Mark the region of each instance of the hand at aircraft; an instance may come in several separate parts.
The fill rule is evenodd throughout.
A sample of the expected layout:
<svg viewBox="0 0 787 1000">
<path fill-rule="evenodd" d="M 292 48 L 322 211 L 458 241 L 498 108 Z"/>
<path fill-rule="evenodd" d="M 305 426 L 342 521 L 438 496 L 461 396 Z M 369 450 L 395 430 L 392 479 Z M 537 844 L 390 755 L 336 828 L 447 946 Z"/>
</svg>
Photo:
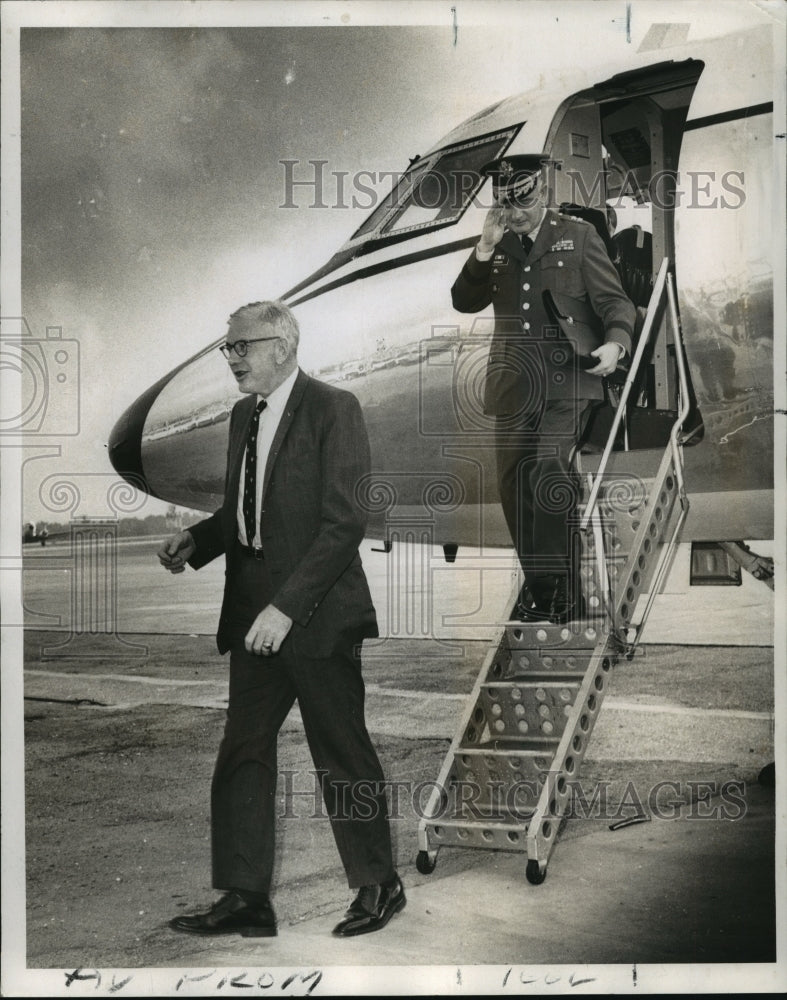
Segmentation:
<svg viewBox="0 0 787 1000">
<path fill-rule="evenodd" d="M 592 368 L 587 369 L 587 374 L 597 375 L 601 377 L 609 375 L 615 370 L 620 359 L 625 352 L 622 346 L 614 342 L 603 344 L 599 347 L 591 352 L 591 356 L 599 359 L 597 365 Z"/>
<path fill-rule="evenodd" d="M 504 209 L 500 206 L 496 204 L 489 211 L 486 216 L 481 236 L 477 248 L 482 253 L 487 253 L 492 251 L 502 238 L 505 229 L 504 220 Z"/>
<path fill-rule="evenodd" d="M 185 529 L 164 542 L 157 553 L 161 565 L 172 573 L 180 573 L 184 571 L 187 560 L 194 554 L 196 547 L 192 535 Z"/>
<path fill-rule="evenodd" d="M 257 616 L 245 638 L 245 647 L 248 652 L 264 656 L 269 656 L 278 652 L 292 625 L 292 619 L 280 611 L 274 605 L 268 605 Z"/>
</svg>

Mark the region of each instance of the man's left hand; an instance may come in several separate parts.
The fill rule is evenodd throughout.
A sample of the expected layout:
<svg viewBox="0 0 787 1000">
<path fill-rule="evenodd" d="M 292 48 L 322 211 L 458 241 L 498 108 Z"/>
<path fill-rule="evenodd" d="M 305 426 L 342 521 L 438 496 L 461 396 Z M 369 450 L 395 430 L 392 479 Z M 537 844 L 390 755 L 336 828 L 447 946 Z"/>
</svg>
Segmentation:
<svg viewBox="0 0 787 1000">
<path fill-rule="evenodd" d="M 588 374 L 596 375 L 602 377 L 609 375 L 616 369 L 618 363 L 624 352 L 622 346 L 613 342 L 603 344 L 599 347 L 591 352 L 591 356 L 598 359 L 598 364 L 592 368 L 586 370 Z"/>
<path fill-rule="evenodd" d="M 264 656 L 270 656 L 278 652 L 292 625 L 292 619 L 280 611 L 273 605 L 268 605 L 257 616 L 245 638 L 245 647 L 248 652 Z"/>
</svg>

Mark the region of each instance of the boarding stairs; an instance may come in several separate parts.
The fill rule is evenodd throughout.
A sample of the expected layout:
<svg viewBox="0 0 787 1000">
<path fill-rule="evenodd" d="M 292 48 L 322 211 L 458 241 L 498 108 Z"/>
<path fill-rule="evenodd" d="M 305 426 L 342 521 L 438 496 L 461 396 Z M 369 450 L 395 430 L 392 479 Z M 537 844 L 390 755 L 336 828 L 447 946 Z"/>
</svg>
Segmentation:
<svg viewBox="0 0 787 1000">
<path fill-rule="evenodd" d="M 603 454 L 578 513 L 582 547 L 581 576 L 588 612 L 583 620 L 560 625 L 507 621 L 485 659 L 419 825 L 417 868 L 424 875 L 434 870 L 439 849 L 450 847 L 495 849 L 527 853 L 526 878 L 534 885 L 542 882 L 578 777 L 610 680 L 612 669 L 621 656 L 632 657 L 654 600 L 663 583 L 689 506 L 684 487 L 681 429 L 688 413 L 687 381 L 673 282 L 666 257 L 661 266 Z M 651 480 L 605 473 L 647 343 L 663 310 L 676 348 L 680 407 L 665 452 Z M 513 613 L 519 586 L 512 591 L 509 613 Z"/>
</svg>

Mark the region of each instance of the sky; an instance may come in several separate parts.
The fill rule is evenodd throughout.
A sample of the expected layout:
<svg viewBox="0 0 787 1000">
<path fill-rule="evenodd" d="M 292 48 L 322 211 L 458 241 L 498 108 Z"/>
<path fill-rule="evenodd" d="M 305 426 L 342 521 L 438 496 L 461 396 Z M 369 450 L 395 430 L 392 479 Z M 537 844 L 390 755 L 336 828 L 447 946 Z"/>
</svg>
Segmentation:
<svg viewBox="0 0 787 1000">
<path fill-rule="evenodd" d="M 223 333 L 228 315 L 244 302 L 279 296 L 326 261 L 368 214 L 369 208 L 336 207 L 335 171 L 401 171 L 461 121 L 497 100 L 528 89 L 563 85 L 575 66 L 606 68 L 642 39 L 651 21 L 700 21 L 705 33 L 754 18 L 757 7 L 731 0 L 714 5 L 712 24 L 707 5 L 633 0 L 627 42 L 625 2 L 456 2 L 456 26 L 449 3 L 137 4 L 22 4 L 20 37 L 18 98 L 21 127 L 21 309 L 36 340 L 51 326 L 78 345 L 79 433 L 72 399 L 64 401 L 34 443 L 55 443 L 61 454 L 26 464 L 23 478 L 24 520 L 65 520 L 41 494 L 53 473 L 77 476 L 84 501 L 77 514 L 100 515 L 112 473 L 105 444 L 116 419 L 148 385 Z M 300 188 L 286 201 L 284 160 L 296 160 L 295 177 L 312 177 L 311 160 L 324 160 L 324 199 L 331 207 L 311 207 L 310 191 Z M 13 100 L 13 63 L 4 58 L 4 101 Z M 4 176 L 4 222 L 16 212 L 14 192 Z M 165 505 L 149 500 L 135 514 L 160 513 Z M 390 185 L 380 181 L 375 192 L 383 197 Z"/>
</svg>

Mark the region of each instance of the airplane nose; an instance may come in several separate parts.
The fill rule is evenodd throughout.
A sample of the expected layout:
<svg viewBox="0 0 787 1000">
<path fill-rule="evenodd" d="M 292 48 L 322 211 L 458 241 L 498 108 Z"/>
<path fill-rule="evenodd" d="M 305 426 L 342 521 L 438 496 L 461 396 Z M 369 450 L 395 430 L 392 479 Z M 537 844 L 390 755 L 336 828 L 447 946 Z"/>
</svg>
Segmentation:
<svg viewBox="0 0 787 1000">
<path fill-rule="evenodd" d="M 119 418 L 110 432 L 108 447 L 110 462 L 117 473 L 133 486 L 157 497 L 145 474 L 142 458 L 142 436 L 149 411 L 162 390 L 171 380 L 175 373 L 171 372 L 158 381 L 141 395 Z"/>
</svg>

